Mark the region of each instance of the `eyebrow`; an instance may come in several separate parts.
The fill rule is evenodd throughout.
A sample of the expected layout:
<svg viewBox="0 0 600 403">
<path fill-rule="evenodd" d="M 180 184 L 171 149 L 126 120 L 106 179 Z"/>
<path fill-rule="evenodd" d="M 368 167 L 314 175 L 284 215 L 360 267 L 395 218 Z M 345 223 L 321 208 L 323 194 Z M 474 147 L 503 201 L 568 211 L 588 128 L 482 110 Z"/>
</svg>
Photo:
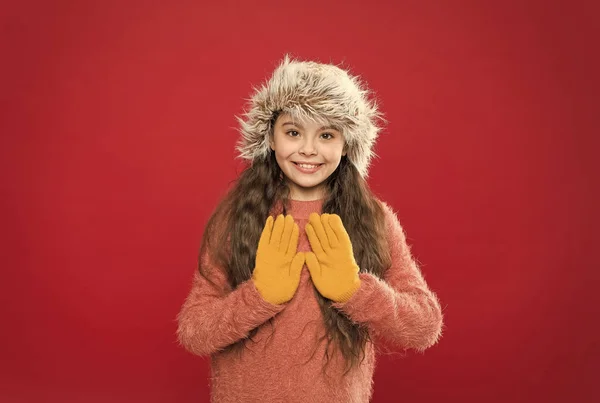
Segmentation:
<svg viewBox="0 0 600 403">
<path fill-rule="evenodd" d="M 296 126 L 302 129 L 304 129 L 304 128 L 301 124 L 292 122 L 286 122 L 281 125 L 283 126 L 287 125 Z M 334 130 L 339 131 L 339 129 L 333 126 L 323 126 L 317 130 Z"/>
</svg>

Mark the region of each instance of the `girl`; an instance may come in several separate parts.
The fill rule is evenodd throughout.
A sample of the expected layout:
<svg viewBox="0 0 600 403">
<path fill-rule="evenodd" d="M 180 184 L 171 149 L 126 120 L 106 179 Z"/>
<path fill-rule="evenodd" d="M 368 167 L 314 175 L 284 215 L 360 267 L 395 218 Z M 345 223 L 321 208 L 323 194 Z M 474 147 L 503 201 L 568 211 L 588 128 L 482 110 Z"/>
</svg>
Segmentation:
<svg viewBox="0 0 600 403">
<path fill-rule="evenodd" d="M 383 120 L 375 102 L 367 99 L 368 91 L 358 78 L 334 65 L 294 60 L 286 55 L 269 80 L 256 91 L 244 119 L 238 117 L 242 135 L 237 147 L 241 157 L 251 162 L 207 222 L 192 288 L 178 316 L 178 337 L 180 344 L 195 355 L 211 357 L 211 402 L 368 402 L 371 396 L 376 344 L 383 338 L 398 348 L 423 351 L 437 342 L 442 333 L 443 317 L 437 297 L 429 288 L 407 245 L 404 231 L 391 208 L 372 194 L 366 182 L 373 146 L 379 131 L 378 120 Z"/>
</svg>

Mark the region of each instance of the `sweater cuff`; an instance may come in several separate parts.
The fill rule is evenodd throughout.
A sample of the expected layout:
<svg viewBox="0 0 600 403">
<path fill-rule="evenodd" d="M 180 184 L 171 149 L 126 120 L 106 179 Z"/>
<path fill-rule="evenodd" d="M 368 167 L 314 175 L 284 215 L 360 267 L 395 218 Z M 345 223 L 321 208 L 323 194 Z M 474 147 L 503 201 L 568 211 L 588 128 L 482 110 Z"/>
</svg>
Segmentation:
<svg viewBox="0 0 600 403">
<path fill-rule="evenodd" d="M 360 286 L 356 292 L 345 302 L 335 302 L 330 305 L 349 316 L 354 322 L 361 322 L 366 319 L 368 315 L 366 313 L 367 310 L 377 309 L 377 307 L 370 306 L 370 302 L 374 293 L 377 291 L 378 282 L 378 278 L 371 274 L 362 272 L 358 274 L 361 281 Z"/>
<path fill-rule="evenodd" d="M 270 318 L 280 312 L 286 307 L 287 303 L 276 305 L 264 300 L 260 293 L 256 287 L 253 280 L 249 279 L 241 286 L 246 288 L 244 295 L 244 303 L 248 306 L 252 306 L 257 308 L 257 312 L 259 312 Z"/>
</svg>

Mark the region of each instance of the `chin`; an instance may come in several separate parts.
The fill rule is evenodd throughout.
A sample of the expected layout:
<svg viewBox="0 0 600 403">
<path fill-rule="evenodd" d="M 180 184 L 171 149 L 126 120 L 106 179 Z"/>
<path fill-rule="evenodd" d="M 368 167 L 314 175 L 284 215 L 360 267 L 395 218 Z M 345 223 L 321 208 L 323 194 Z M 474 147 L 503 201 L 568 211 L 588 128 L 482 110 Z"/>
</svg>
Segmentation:
<svg viewBox="0 0 600 403">
<path fill-rule="evenodd" d="M 312 180 L 299 180 L 295 178 L 292 179 L 292 182 L 297 186 L 303 189 L 308 190 L 312 190 L 319 187 L 324 186 L 325 182 L 327 178 L 325 177 L 319 177 L 318 179 Z"/>
</svg>

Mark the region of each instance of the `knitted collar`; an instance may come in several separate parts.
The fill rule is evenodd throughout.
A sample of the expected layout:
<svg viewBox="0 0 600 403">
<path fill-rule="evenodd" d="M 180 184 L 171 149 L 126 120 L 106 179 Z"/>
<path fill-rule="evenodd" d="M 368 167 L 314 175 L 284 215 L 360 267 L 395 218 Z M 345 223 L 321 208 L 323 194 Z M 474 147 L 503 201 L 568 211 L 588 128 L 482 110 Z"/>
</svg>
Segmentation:
<svg viewBox="0 0 600 403">
<path fill-rule="evenodd" d="M 307 219 L 313 211 L 321 215 L 324 198 L 319 199 L 307 201 L 296 200 L 292 199 L 288 199 L 288 208 L 286 213 L 293 216 L 295 220 L 296 219 Z M 276 206 L 274 206 L 273 210 L 273 214 L 276 215 L 280 214 L 282 211 L 281 202 L 278 202 Z"/>
</svg>

